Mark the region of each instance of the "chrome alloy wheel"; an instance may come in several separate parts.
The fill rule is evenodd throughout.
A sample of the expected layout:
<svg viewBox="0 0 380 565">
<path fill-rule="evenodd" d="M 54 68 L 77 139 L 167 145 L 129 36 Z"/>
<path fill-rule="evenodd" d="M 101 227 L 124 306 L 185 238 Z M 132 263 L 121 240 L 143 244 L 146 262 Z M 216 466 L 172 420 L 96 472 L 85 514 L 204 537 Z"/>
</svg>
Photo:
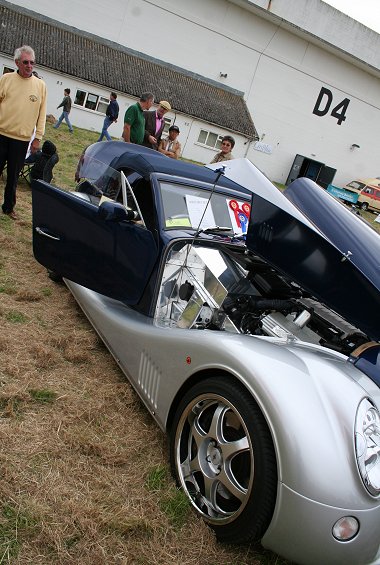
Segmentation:
<svg viewBox="0 0 380 565">
<path fill-rule="evenodd" d="M 197 383 L 185 393 L 176 407 L 170 433 L 170 457 L 172 471 L 178 483 L 183 489 L 197 513 L 204 519 L 215 532 L 219 541 L 236 544 L 256 541 L 262 538 L 272 519 L 277 495 L 277 463 L 271 434 L 261 410 L 248 390 L 237 381 L 225 374 L 216 374 Z"/>
<path fill-rule="evenodd" d="M 181 484 L 193 504 L 206 520 L 213 523 L 227 522 L 238 515 L 244 508 L 252 487 L 254 466 L 253 450 L 246 426 L 238 410 L 225 398 L 216 394 L 203 394 L 194 399 L 186 408 L 178 424 L 175 442 L 176 446 L 176 463 Z"/>
</svg>

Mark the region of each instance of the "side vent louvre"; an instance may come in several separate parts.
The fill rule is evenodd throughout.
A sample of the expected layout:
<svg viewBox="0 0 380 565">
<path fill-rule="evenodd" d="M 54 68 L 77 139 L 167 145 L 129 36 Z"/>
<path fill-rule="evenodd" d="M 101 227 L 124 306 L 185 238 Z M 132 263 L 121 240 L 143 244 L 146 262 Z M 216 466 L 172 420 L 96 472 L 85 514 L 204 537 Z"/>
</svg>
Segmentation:
<svg viewBox="0 0 380 565">
<path fill-rule="evenodd" d="M 143 351 L 140 361 L 138 384 L 143 392 L 143 396 L 150 402 L 155 409 L 157 408 L 157 398 L 159 386 L 161 375 L 158 369 L 152 362 L 147 352 Z"/>
</svg>

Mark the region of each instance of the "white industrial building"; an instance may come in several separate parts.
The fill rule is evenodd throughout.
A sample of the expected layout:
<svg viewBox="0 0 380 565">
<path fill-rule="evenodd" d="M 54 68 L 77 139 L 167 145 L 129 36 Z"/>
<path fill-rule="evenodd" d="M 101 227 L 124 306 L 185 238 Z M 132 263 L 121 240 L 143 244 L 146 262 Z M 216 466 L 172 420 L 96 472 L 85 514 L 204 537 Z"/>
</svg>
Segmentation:
<svg viewBox="0 0 380 565">
<path fill-rule="evenodd" d="M 292 178 L 301 174 L 326 183 L 334 177 L 334 184 L 342 185 L 353 178 L 378 176 L 377 139 L 380 117 L 380 35 L 339 12 L 321 0 L 151 0 L 114 0 L 110 3 L 81 0 L 64 0 L 58 3 L 47 0 L 21 0 L 11 3 L 0 0 L 0 6 L 35 11 L 48 22 L 57 22 L 79 34 L 87 34 L 141 54 L 176 70 L 182 69 L 185 75 L 194 77 L 215 87 L 211 94 L 217 100 L 219 91 L 233 95 L 219 107 L 219 112 L 209 120 L 197 107 L 187 114 L 185 107 L 197 90 L 193 82 L 181 97 L 174 92 L 181 89 L 181 79 L 171 83 L 167 98 L 174 101 L 172 117 L 180 127 L 184 157 L 208 163 L 217 151 L 219 136 L 230 132 L 237 140 L 235 157 L 246 156 L 273 180 L 285 183 L 292 169 Z M 64 71 L 59 73 L 57 63 L 48 64 L 45 59 L 42 73 L 48 85 L 50 113 L 56 114 L 64 86 L 71 86 L 72 93 L 81 88 L 85 91 L 83 72 L 79 83 L 75 76 Z M 76 104 L 72 113 L 73 122 L 99 131 L 103 115 Z M 236 126 L 228 122 L 226 114 L 236 112 L 235 101 L 243 99 L 252 120 L 246 127 L 235 118 Z M 121 92 L 122 111 L 135 100 L 136 93 Z M 98 87 L 97 94 L 107 99 L 112 86 L 103 83 Z M 0 48 L 0 61 L 4 66 L 9 58 L 9 48 Z M 89 52 L 80 51 L 76 54 L 82 65 Z M 57 53 L 68 46 L 56 42 Z M 96 82 L 92 79 L 86 89 L 90 92 Z M 25 32 L 25 43 L 31 41 Z M 119 131 L 111 131 L 111 135 L 119 135 Z"/>
</svg>

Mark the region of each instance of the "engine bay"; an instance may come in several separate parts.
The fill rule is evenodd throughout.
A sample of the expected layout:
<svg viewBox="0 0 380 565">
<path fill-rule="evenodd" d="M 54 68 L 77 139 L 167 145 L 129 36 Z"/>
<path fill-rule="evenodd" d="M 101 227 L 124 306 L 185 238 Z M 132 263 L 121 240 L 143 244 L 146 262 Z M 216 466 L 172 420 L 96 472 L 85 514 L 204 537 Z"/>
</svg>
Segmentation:
<svg viewBox="0 0 380 565">
<path fill-rule="evenodd" d="M 157 304 L 155 319 L 157 324 L 173 327 L 192 329 L 206 329 L 260 336 L 268 336 L 317 344 L 348 355 L 360 345 L 368 341 L 368 337 L 335 312 L 317 300 L 293 281 L 289 280 L 257 256 L 248 251 L 244 245 L 224 245 L 214 246 L 196 242 L 191 243 L 177 242 L 170 250 L 165 262 Z"/>
</svg>

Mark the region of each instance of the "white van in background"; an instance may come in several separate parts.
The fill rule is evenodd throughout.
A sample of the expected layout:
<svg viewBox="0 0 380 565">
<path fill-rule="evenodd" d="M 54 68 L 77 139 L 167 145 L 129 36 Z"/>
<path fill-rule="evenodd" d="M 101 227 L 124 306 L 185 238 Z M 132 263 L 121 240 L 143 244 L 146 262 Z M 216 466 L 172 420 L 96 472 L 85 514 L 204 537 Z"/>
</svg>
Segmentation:
<svg viewBox="0 0 380 565">
<path fill-rule="evenodd" d="M 380 178 L 368 178 L 366 179 L 362 179 L 354 180 L 344 186 L 345 190 L 358 194 L 357 205 L 363 210 L 372 210 L 380 213 Z"/>
</svg>

